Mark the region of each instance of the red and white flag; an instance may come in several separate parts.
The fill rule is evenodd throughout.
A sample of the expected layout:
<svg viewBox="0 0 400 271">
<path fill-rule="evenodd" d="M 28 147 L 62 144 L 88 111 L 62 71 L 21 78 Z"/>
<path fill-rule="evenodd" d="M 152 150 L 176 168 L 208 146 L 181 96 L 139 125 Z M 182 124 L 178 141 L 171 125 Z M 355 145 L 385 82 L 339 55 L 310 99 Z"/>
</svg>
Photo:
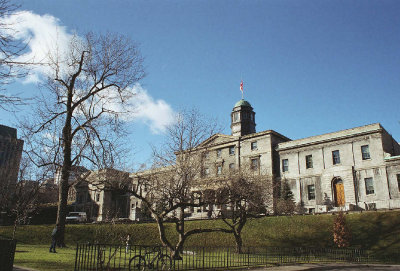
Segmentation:
<svg viewBox="0 0 400 271">
<path fill-rule="evenodd" d="M 243 94 L 243 80 L 241 80 L 240 86 L 240 90 Z"/>
</svg>

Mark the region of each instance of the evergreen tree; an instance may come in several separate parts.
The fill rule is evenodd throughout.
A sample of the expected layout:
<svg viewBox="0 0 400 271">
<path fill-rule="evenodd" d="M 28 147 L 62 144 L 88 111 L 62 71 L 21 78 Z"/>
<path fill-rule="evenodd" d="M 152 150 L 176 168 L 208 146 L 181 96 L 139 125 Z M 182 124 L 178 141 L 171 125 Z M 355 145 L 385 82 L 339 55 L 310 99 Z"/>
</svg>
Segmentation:
<svg viewBox="0 0 400 271">
<path fill-rule="evenodd" d="M 346 219 L 343 212 L 339 212 L 334 221 L 333 234 L 333 241 L 339 248 L 350 247 L 351 233 L 346 223 Z"/>
</svg>

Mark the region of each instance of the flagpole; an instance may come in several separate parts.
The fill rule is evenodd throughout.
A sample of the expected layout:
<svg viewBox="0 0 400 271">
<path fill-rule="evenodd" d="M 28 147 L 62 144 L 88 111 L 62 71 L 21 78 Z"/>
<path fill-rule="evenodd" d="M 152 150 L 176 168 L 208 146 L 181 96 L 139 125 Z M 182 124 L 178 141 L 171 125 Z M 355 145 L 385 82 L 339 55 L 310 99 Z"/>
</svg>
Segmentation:
<svg viewBox="0 0 400 271">
<path fill-rule="evenodd" d="M 243 85 L 242 72 L 241 73 L 241 90 L 242 94 L 241 92 L 242 96 L 242 100 L 244 100 L 244 89 Z"/>
</svg>

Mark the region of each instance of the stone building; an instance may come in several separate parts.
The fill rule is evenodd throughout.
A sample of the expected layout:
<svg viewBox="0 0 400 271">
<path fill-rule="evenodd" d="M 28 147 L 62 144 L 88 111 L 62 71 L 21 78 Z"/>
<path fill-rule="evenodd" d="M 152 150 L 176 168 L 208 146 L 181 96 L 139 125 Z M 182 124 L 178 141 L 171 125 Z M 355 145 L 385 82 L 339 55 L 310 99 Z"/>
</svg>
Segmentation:
<svg viewBox="0 0 400 271">
<path fill-rule="evenodd" d="M 280 160 L 281 180 L 286 179 L 295 196 L 295 200 L 302 203 L 310 212 L 323 212 L 340 209 L 351 210 L 364 209 L 400 208 L 400 149 L 399 145 L 381 125 L 378 123 L 307 138 L 280 143 L 277 148 Z"/>
<path fill-rule="evenodd" d="M 242 99 L 236 103 L 231 113 L 231 135 L 216 134 L 201 144 L 199 148 L 206 148 L 208 152 L 204 161 L 204 174 L 216 178 L 220 175 L 228 174 L 229 170 L 247 166 L 265 176 L 266 189 L 277 189 L 282 182 L 287 182 L 293 193 L 296 203 L 301 205 L 309 212 L 323 212 L 341 210 L 359 210 L 400 208 L 400 146 L 393 138 L 379 123 L 297 140 L 291 140 L 275 131 L 271 130 L 256 132 L 255 113 L 249 102 Z M 205 213 L 198 209 L 194 216 L 205 217 Z M 267 184 L 272 179 L 273 185 Z"/>
<path fill-rule="evenodd" d="M 13 189 L 17 182 L 19 169 L 23 146 L 24 141 L 17 138 L 17 130 L 13 128 L 2 125 L 0 125 L 0 204 L 6 195 L 12 194 Z"/>
<path fill-rule="evenodd" d="M 296 204 L 300 205 L 309 213 L 317 213 L 341 210 L 367 210 L 400 208 L 400 146 L 384 128 L 378 123 L 296 140 L 292 140 L 273 130 L 268 130 L 256 132 L 255 112 L 249 102 L 242 99 L 235 104 L 231 113 L 231 135 L 215 134 L 200 144 L 197 148 L 198 152 L 203 152 L 202 179 L 215 179 L 217 183 L 219 177 L 226 176 L 232 169 L 248 169 L 260 175 L 265 182 L 265 188 L 270 196 L 268 205 L 273 213 L 275 209 L 277 191 L 283 182 L 287 183 L 293 194 Z M 92 201 L 98 205 L 100 209 L 96 220 L 105 220 L 105 214 L 110 210 L 121 217 L 128 218 L 132 220 L 140 220 L 144 218 L 141 202 L 128 194 L 114 192 L 110 194 L 110 189 L 101 189 L 98 185 L 95 190 L 89 189 Z M 210 218 L 210 208 L 217 210 L 224 206 L 204 206 L 190 209 L 189 219 Z M 131 174 L 130 178 L 134 181 L 136 174 Z"/>
</svg>

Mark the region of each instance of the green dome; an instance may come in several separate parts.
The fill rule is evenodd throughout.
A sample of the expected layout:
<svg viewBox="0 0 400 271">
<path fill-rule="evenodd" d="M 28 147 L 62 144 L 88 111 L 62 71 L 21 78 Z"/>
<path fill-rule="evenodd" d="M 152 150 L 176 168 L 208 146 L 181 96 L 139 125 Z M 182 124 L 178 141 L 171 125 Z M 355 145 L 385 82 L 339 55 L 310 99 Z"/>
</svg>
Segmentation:
<svg viewBox="0 0 400 271">
<path fill-rule="evenodd" d="M 250 103 L 243 99 L 240 100 L 236 103 L 234 107 L 244 106 L 251 107 Z"/>
</svg>

